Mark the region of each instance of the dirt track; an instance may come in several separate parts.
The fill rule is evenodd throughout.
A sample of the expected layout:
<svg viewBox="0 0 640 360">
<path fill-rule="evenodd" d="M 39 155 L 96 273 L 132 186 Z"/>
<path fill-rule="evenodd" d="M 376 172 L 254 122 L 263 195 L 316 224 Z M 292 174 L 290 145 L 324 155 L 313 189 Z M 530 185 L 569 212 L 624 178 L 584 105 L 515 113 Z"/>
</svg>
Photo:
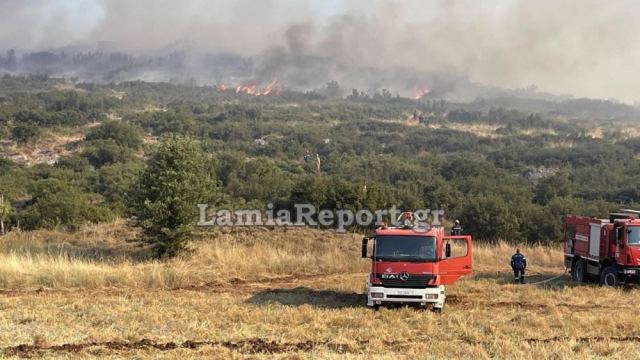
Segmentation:
<svg viewBox="0 0 640 360">
<path fill-rule="evenodd" d="M 369 342 L 368 340 L 358 340 L 356 346 L 325 341 L 321 342 L 308 341 L 295 343 L 279 343 L 258 338 L 234 342 L 228 341 L 223 342 L 200 340 L 188 340 L 181 343 L 169 342 L 161 343 L 148 339 L 144 339 L 135 342 L 117 341 L 74 343 L 47 346 L 32 344 L 22 344 L 11 347 L 1 348 L 0 353 L 4 356 L 15 356 L 26 358 L 40 356 L 46 353 L 65 353 L 74 354 L 93 348 L 100 348 L 118 352 L 145 349 L 151 349 L 159 351 L 169 351 L 181 348 L 194 350 L 205 346 L 214 347 L 222 347 L 243 354 L 274 354 L 301 351 L 307 352 L 319 348 L 323 348 L 339 354 L 356 353 L 364 350 Z M 582 343 L 611 342 L 640 342 L 640 336 L 616 337 L 609 337 L 596 336 L 592 337 L 570 338 L 566 337 L 534 338 L 524 339 L 528 343 L 547 343 L 571 341 Z M 387 342 L 385 345 L 399 350 L 411 343 L 395 342 Z M 454 339 L 449 341 L 459 341 L 474 344 L 484 343 L 474 340 Z"/>
<path fill-rule="evenodd" d="M 187 349 L 197 349 L 204 346 L 223 347 L 244 354 L 268 354 L 283 353 L 295 351 L 309 351 L 319 347 L 326 348 L 337 353 L 344 353 L 358 351 L 349 345 L 326 342 L 316 342 L 310 341 L 295 343 L 279 343 L 256 338 L 236 342 L 196 341 L 189 340 L 181 343 L 170 342 L 160 343 L 147 339 L 134 342 L 119 341 L 91 342 L 45 346 L 30 344 L 23 344 L 1 349 L 3 356 L 17 356 L 27 358 L 49 352 L 60 353 L 77 353 L 90 348 L 102 348 L 115 351 L 126 351 L 142 349 L 152 349 L 160 351 L 168 351 L 180 348 Z M 359 345 L 366 346 L 366 340 Z"/>
</svg>

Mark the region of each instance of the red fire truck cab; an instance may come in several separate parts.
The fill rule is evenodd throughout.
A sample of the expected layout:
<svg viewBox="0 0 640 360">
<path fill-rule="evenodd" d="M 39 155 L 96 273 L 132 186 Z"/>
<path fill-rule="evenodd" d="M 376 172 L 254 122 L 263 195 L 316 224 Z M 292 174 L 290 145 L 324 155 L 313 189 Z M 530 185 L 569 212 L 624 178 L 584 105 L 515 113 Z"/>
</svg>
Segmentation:
<svg viewBox="0 0 640 360">
<path fill-rule="evenodd" d="M 409 226 L 401 228 L 391 227 L 379 227 L 373 236 L 364 238 L 362 244 L 362 257 L 371 259 L 371 271 L 367 280 L 367 305 L 376 309 L 381 305 L 396 303 L 411 303 L 425 306 L 430 304 L 435 312 L 442 311 L 445 301 L 445 286 L 454 283 L 459 277 L 472 273 L 472 236 L 445 236 L 443 227 L 433 227 L 428 230 L 417 230 Z M 372 252 L 369 256 L 368 242 L 373 241 Z"/>
<path fill-rule="evenodd" d="M 565 249 L 564 253 L 565 267 L 569 269 L 573 280 L 579 282 L 585 282 L 591 279 L 599 281 L 602 285 L 615 286 L 622 283 L 637 282 L 640 278 L 640 219 L 638 219 L 638 212 L 630 210 L 622 210 L 618 213 L 611 213 L 609 219 L 602 219 L 591 217 L 569 215 L 564 218 L 564 231 Z"/>
</svg>

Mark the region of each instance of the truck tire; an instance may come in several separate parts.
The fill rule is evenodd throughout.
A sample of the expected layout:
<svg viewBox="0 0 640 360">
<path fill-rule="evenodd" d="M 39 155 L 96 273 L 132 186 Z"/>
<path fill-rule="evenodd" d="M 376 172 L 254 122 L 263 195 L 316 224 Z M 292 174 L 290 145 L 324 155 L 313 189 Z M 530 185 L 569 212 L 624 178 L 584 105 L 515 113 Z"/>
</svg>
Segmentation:
<svg viewBox="0 0 640 360">
<path fill-rule="evenodd" d="M 609 266 L 605 268 L 601 274 L 600 281 L 601 285 L 606 286 L 614 287 L 619 285 L 620 283 L 620 278 L 618 274 L 617 270 L 615 266 Z"/>
<path fill-rule="evenodd" d="M 581 259 L 579 259 L 573 263 L 572 271 L 571 276 L 572 280 L 578 282 L 583 283 L 581 282 L 586 282 L 587 278 L 586 267 L 587 264 L 585 260 Z"/>
</svg>

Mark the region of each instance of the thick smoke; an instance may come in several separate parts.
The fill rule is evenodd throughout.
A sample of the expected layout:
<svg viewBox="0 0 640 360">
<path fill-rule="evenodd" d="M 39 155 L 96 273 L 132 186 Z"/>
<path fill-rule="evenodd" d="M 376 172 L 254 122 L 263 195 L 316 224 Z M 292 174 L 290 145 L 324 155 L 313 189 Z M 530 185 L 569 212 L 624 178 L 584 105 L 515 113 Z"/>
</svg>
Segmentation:
<svg viewBox="0 0 640 360">
<path fill-rule="evenodd" d="M 394 87 L 394 83 L 413 79 L 405 87 L 427 85 L 419 81 L 437 81 L 433 74 L 452 74 L 457 78 L 512 88 L 536 87 L 545 91 L 636 102 L 640 91 L 640 45 L 634 38 L 640 31 L 640 2 L 630 1 L 605 2 L 592 0 L 580 1 L 428 1 L 417 0 L 387 1 L 359 0 L 343 2 L 318 0 L 302 1 L 272 0 L 184 0 L 179 2 L 167 0 L 0 0 L 0 48 L 25 50 L 67 47 L 71 49 L 109 43 L 109 48 L 140 54 L 155 54 L 180 49 L 194 52 L 230 53 L 253 57 L 252 73 L 258 77 L 280 76 L 295 86 L 306 87 L 331 78 L 365 86 Z M 387 70 L 373 77 L 357 78 L 369 74 L 372 68 Z M 411 71 L 426 75 L 412 78 Z"/>
</svg>

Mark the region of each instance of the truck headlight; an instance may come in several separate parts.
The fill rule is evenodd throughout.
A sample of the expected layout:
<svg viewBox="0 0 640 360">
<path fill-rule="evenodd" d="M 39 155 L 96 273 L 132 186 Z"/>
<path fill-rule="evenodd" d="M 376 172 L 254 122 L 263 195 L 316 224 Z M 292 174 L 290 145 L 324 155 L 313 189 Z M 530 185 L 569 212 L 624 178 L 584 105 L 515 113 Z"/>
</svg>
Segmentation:
<svg viewBox="0 0 640 360">
<path fill-rule="evenodd" d="M 438 294 L 425 294 L 425 299 L 436 299 L 438 298 Z"/>
<path fill-rule="evenodd" d="M 371 295 L 372 298 L 382 298 L 384 297 L 384 293 L 378 292 L 372 292 Z"/>
</svg>

